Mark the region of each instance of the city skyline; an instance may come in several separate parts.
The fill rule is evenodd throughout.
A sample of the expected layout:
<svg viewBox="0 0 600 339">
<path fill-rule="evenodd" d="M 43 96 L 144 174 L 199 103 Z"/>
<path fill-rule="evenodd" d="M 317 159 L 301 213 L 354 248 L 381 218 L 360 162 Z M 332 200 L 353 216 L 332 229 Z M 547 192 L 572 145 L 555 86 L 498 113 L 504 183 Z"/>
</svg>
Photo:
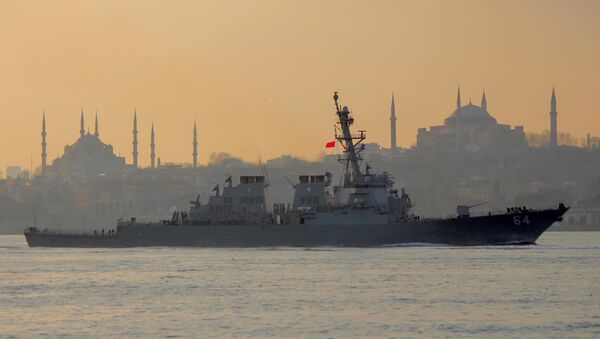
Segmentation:
<svg viewBox="0 0 600 339">
<path fill-rule="evenodd" d="M 555 88 L 553 87 L 550 100 L 549 123 L 549 143 L 547 146 L 553 148 L 559 146 L 557 124 L 557 109 L 558 101 Z M 139 168 L 138 132 L 137 108 L 134 108 L 132 127 L 132 148 L 131 159 L 125 158 L 126 163 L 136 168 Z M 392 94 L 390 108 L 389 124 L 390 128 L 390 145 L 379 145 L 394 152 L 398 149 L 396 141 L 396 127 L 397 123 L 396 119 L 395 100 L 393 93 Z M 41 143 L 41 162 L 40 169 L 44 172 L 47 166 L 47 144 L 46 113 L 44 109 L 42 116 Z M 100 140 L 99 123 L 97 109 L 94 115 L 94 131 L 92 134 L 88 125 L 86 134 L 85 112 L 82 107 L 80 118 L 80 138 L 82 138 L 87 134 L 92 135 Z M 148 168 L 155 169 L 160 163 L 160 156 L 156 152 L 155 133 L 154 122 L 151 123 L 149 153 L 150 160 Z M 193 128 L 193 139 L 192 146 L 191 161 L 184 161 L 178 163 L 190 165 L 195 168 L 201 165 L 198 161 L 198 135 L 196 122 L 194 119 Z M 456 110 L 459 111 L 472 105 L 472 98 L 469 98 L 469 103 L 463 106 L 460 85 L 457 90 L 456 105 Z M 487 112 L 487 99 L 485 91 L 483 89 L 480 106 L 473 106 L 482 108 L 482 112 Z M 427 126 L 419 130 L 427 130 Z M 110 145 L 109 140 L 106 145 Z M 417 132 L 420 136 L 421 131 Z M 559 133 L 566 133 L 562 131 Z"/>
<path fill-rule="evenodd" d="M 4 300 L 0 321 L 0 337 L 292 337 L 585 337 L 600 333 L 599 298 L 600 219 L 600 0 L 126 0 L 0 0 L 0 257 L 0 300 Z"/>
<path fill-rule="evenodd" d="M 255 162 L 257 150 L 269 159 L 286 153 L 313 160 L 323 154 L 323 143 L 332 138 L 333 110 L 330 97 L 333 90 L 340 90 L 342 103 L 369 119 L 361 120 L 359 127 L 369 131 L 370 140 L 389 148 L 390 94 L 395 96 L 398 147 L 408 147 L 415 143 L 417 129 L 437 124 L 451 112 L 457 84 L 461 86 L 464 100 L 478 101 L 484 87 L 489 101 L 489 111 L 501 122 L 525 126 L 525 132 L 549 131 L 549 98 L 553 84 L 559 97 L 559 132 L 568 132 L 580 138 L 599 134 L 600 85 L 599 46 L 595 32 L 599 31 L 600 4 L 585 2 L 507 2 L 490 4 L 465 1 L 469 10 L 441 2 L 417 4 L 383 2 L 374 7 L 365 2 L 349 9 L 341 2 L 302 4 L 260 2 L 250 7 L 245 4 L 189 4 L 173 9 L 154 5 L 64 2 L 62 6 L 46 4 L 1 3 L 0 38 L 3 47 L 14 52 L 0 56 L 1 125 L 0 142 L 5 145 L 0 156 L 0 169 L 16 163 L 28 169 L 32 157 L 34 169 L 41 164 L 40 121 L 43 110 L 47 115 L 47 153 L 49 161 L 62 154 L 63 147 L 77 140 L 76 115 L 83 105 L 92 131 L 96 107 L 102 127 L 102 138 L 114 146 L 116 152 L 132 163 L 131 124 L 135 107 L 139 114 L 139 162 L 142 167 L 149 166 L 149 130 L 153 121 L 157 127 L 157 151 L 163 161 L 191 163 L 192 123 L 198 121 L 198 162 L 205 165 L 211 152 L 223 152 Z M 301 27 L 288 19 L 296 10 L 307 21 Z M 416 39 L 409 32 L 419 28 L 422 38 Z M 337 23 L 343 18 L 355 22 L 354 26 Z M 258 17 L 264 24 L 247 26 Z M 31 50 L 41 51 L 35 58 Z"/>
</svg>

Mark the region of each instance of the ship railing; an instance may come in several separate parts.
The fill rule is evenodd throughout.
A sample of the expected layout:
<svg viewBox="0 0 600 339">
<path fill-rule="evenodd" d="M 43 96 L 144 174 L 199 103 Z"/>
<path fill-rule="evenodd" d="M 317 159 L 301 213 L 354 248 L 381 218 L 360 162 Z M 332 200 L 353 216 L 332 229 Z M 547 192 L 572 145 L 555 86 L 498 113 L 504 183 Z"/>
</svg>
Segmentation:
<svg viewBox="0 0 600 339">
<path fill-rule="evenodd" d="M 330 213 L 335 211 L 336 210 L 336 206 L 330 205 L 319 205 L 315 206 L 308 205 L 304 206 L 298 206 L 296 210 L 291 212 L 310 213 Z"/>
<path fill-rule="evenodd" d="M 516 208 L 518 207 L 510 208 L 509 206 L 508 210 L 494 210 L 485 212 L 481 212 L 471 213 L 470 217 L 496 216 L 499 215 L 512 215 L 523 214 L 542 211 L 548 210 L 552 210 L 552 208 L 544 209 L 522 208 Z M 456 218 L 458 215 L 452 214 L 447 216 L 447 218 Z"/>
</svg>

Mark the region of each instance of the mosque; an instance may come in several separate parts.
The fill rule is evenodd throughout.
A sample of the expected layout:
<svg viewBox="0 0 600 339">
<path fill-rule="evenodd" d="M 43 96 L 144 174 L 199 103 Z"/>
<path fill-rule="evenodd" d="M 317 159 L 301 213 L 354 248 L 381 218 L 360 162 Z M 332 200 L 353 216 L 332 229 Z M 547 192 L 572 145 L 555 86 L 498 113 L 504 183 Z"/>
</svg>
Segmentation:
<svg viewBox="0 0 600 339">
<path fill-rule="evenodd" d="M 72 178 L 105 173 L 124 173 L 138 169 L 138 136 L 137 111 L 134 111 L 133 126 L 133 141 L 132 164 L 127 164 L 125 158 L 114 154 L 113 146 L 105 143 L 100 139 L 98 115 L 95 116 L 95 128 L 93 134 L 85 130 L 85 116 L 82 108 L 80 124 L 80 137 L 72 144 L 64 147 L 64 154 L 53 161 L 51 165 L 47 164 L 46 121 L 46 116 L 44 111 L 42 123 L 42 164 L 41 168 L 44 176 L 60 176 L 68 178 Z M 152 123 L 150 149 L 150 168 L 154 169 L 160 165 L 160 158 L 157 158 L 154 125 Z M 193 161 L 193 167 L 198 167 L 197 130 L 194 121 Z"/>
<path fill-rule="evenodd" d="M 471 102 L 463 106 L 461 97 L 460 88 L 458 88 L 456 110 L 444 120 L 444 124 L 428 128 L 418 128 L 416 150 L 439 150 L 447 152 L 456 152 L 460 150 L 470 152 L 498 152 L 519 150 L 528 147 L 523 126 L 513 126 L 499 123 L 489 112 L 485 90 L 483 93 L 480 106 L 476 105 Z M 550 102 L 550 135 L 549 146 L 552 150 L 558 147 L 557 102 L 555 90 L 553 87 Z M 396 118 L 394 101 L 392 97 L 391 111 L 391 149 L 396 150 L 396 137 L 395 124 Z"/>
<path fill-rule="evenodd" d="M 528 147 L 523 126 L 513 126 L 501 124 L 489 113 L 485 91 L 483 93 L 480 106 L 470 102 L 466 105 L 462 105 L 461 100 L 460 88 L 458 89 L 456 110 L 444 120 L 444 124 L 428 128 L 418 128 L 416 150 L 431 150 L 435 149 L 450 152 L 462 151 L 473 152 L 483 151 L 488 152 L 498 152 L 522 149 Z"/>
<path fill-rule="evenodd" d="M 92 173 L 101 173 L 121 171 L 127 171 L 127 166 L 124 157 L 120 157 L 114 154 L 113 146 L 103 143 L 99 134 L 98 116 L 96 114 L 94 134 L 84 130 L 84 113 L 82 110 L 81 119 L 80 136 L 76 142 L 71 145 L 65 146 L 63 155 L 53 161 L 51 166 L 46 166 L 46 159 L 45 140 L 43 140 L 42 163 L 42 167 L 43 173 L 58 176 L 75 177 Z M 45 139 L 45 114 L 44 113 L 43 130 L 42 134 Z"/>
</svg>

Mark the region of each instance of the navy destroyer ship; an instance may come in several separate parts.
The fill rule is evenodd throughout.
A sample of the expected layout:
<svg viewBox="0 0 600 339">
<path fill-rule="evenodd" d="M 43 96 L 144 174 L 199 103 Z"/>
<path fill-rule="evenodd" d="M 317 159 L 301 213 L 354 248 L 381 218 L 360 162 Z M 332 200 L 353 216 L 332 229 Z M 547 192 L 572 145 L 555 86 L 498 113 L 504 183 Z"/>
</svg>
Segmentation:
<svg viewBox="0 0 600 339">
<path fill-rule="evenodd" d="M 364 149 L 365 131 L 351 132 L 354 118 L 347 106 L 340 106 L 337 91 L 334 96 L 337 123 L 335 137 L 344 150 L 339 159 L 344 169 L 339 185 L 332 185 L 332 174 L 302 175 L 294 185 L 295 191 L 292 204 L 275 203 L 269 210 L 266 205 L 266 189 L 268 185 L 265 176 L 240 176 L 238 185 L 233 185 L 233 178 L 229 175 L 222 190 L 217 186 L 207 204 L 201 204 L 199 197 L 192 201 L 189 211 L 175 211 L 169 220 L 147 223 L 135 219 L 119 220 L 115 230 L 91 234 L 73 234 L 39 230 L 36 226 L 25 230 L 24 234 L 30 247 L 135 247 L 158 246 L 199 247 L 309 247 L 332 246 L 363 247 L 418 243 L 441 244 L 464 246 L 481 245 L 532 244 L 555 222 L 561 221 L 563 215 L 569 208 L 560 203 L 557 208 L 534 210 L 523 208 L 510 208 L 505 212 L 471 217 L 470 206 L 457 206 L 457 217 L 433 219 L 420 218 L 411 212 L 413 203 L 404 189 L 397 191 L 389 173 L 374 173 L 367 163 L 363 168 L 361 153 Z"/>
</svg>

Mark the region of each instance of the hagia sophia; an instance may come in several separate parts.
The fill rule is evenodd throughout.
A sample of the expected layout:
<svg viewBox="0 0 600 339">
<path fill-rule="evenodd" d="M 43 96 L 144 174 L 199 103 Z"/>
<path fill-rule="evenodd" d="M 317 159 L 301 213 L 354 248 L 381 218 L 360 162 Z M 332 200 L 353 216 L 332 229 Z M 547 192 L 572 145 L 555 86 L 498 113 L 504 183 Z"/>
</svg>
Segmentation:
<svg viewBox="0 0 600 339">
<path fill-rule="evenodd" d="M 512 129 L 510 125 L 501 124 L 489 113 L 485 91 L 483 93 L 480 106 L 476 105 L 470 102 L 466 105 L 461 104 L 460 88 L 458 89 L 456 110 L 445 120 L 443 125 L 429 127 L 429 131 L 425 128 L 418 129 L 416 148 L 427 149 L 435 148 L 447 151 L 456 151 L 458 146 L 467 150 L 496 152 L 527 147 L 527 143 L 523 126 L 516 126 Z"/>
</svg>

